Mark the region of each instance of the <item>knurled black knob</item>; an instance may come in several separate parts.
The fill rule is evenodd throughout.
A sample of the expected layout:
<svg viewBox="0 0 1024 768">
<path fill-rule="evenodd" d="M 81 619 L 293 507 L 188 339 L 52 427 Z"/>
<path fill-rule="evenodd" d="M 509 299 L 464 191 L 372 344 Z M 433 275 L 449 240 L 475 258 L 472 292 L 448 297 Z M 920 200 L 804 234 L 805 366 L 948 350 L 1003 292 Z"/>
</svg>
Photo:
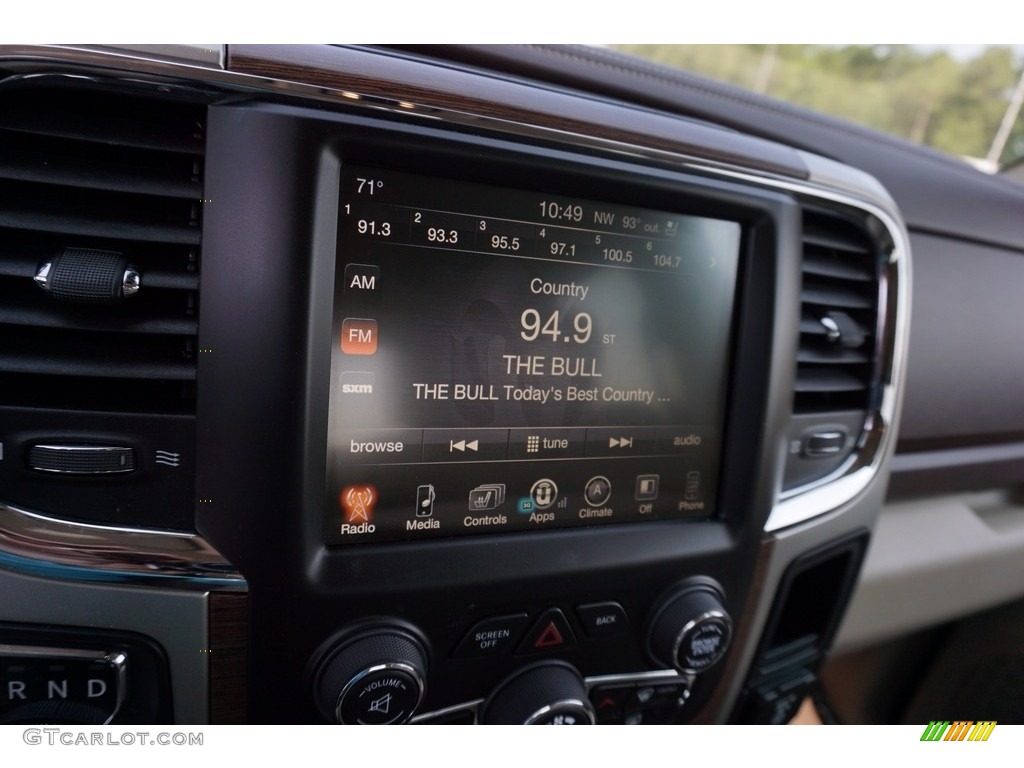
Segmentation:
<svg viewBox="0 0 1024 768">
<path fill-rule="evenodd" d="M 410 634 L 400 629 L 382 628 L 364 632 L 343 643 L 325 657 L 316 676 L 315 691 L 318 706 L 322 714 L 330 720 L 344 724 L 399 724 L 409 720 L 422 700 L 425 689 L 426 669 L 426 655 L 420 643 Z"/>
<path fill-rule="evenodd" d="M 503 682 L 484 704 L 481 710 L 480 721 L 485 724 L 525 725 L 592 725 L 596 718 L 588 698 L 585 684 L 579 672 L 567 663 L 555 660 L 541 663 L 521 669 Z"/>
<path fill-rule="evenodd" d="M 658 662 L 685 674 L 700 673 L 711 667 L 723 657 L 728 647 L 732 632 L 732 622 L 723 605 L 720 593 L 709 585 L 695 585 L 683 589 L 670 596 L 655 612 L 649 635 L 649 650 L 652 657 Z"/>
</svg>

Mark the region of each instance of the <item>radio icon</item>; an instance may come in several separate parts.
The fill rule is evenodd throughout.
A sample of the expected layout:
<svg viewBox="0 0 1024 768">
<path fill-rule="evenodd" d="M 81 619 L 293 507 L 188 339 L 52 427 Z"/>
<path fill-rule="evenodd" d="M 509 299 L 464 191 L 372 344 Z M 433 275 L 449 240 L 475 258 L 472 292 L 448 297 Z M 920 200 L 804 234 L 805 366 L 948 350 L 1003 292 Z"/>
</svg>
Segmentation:
<svg viewBox="0 0 1024 768">
<path fill-rule="evenodd" d="M 468 501 L 468 507 L 470 511 L 485 511 L 494 509 L 499 506 L 505 501 L 506 487 L 504 484 L 486 484 L 477 487 L 470 491 Z"/>
</svg>

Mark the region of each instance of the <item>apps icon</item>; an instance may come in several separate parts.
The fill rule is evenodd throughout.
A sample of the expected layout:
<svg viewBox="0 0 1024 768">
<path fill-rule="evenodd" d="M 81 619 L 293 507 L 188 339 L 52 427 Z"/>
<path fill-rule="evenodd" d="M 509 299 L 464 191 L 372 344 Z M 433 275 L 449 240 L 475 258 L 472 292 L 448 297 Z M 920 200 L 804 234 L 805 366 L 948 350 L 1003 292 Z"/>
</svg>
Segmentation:
<svg viewBox="0 0 1024 768">
<path fill-rule="evenodd" d="M 506 487 L 504 484 L 484 484 L 470 491 L 468 501 L 468 507 L 470 511 L 485 511 L 495 509 L 505 501 Z"/>
<path fill-rule="evenodd" d="M 536 481 L 531 488 L 530 497 L 537 509 L 541 510 L 546 509 L 554 504 L 558 496 L 558 489 L 556 484 L 551 480 L 546 478 Z"/>
</svg>

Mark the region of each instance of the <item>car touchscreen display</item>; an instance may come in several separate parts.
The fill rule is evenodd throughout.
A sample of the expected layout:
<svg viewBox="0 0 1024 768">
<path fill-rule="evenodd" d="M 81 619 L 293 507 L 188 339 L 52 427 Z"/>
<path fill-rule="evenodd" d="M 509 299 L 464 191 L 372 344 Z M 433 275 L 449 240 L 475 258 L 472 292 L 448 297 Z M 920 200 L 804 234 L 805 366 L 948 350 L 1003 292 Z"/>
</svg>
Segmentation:
<svg viewBox="0 0 1024 768">
<path fill-rule="evenodd" d="M 588 199 L 348 166 L 341 175 L 326 471 L 325 540 L 332 545 L 616 524 L 714 516 L 741 227 L 735 222 L 601 202 L 599 185 Z"/>
</svg>

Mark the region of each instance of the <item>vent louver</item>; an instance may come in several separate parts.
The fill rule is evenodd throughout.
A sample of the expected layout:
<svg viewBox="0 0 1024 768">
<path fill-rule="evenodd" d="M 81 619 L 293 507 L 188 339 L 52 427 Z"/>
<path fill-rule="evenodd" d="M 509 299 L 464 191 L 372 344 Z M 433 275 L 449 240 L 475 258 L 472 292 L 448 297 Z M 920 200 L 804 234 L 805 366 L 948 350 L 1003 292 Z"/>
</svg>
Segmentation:
<svg viewBox="0 0 1024 768">
<path fill-rule="evenodd" d="M 803 217 L 803 255 L 800 332 L 794 406 L 794 413 L 801 414 L 846 410 L 867 410 L 870 404 L 875 357 L 878 304 L 878 250 L 864 226 L 840 214 L 822 210 L 805 209 Z"/>
<path fill-rule="evenodd" d="M 194 413 L 199 262 L 205 110 L 201 105 L 85 88 L 23 84 L 0 91 L 0 402 L 9 405 L 168 413 Z M 69 292 L 40 290 L 39 268 L 66 253 L 97 253 L 128 265 L 140 275 L 138 292 L 108 302 L 83 304 L 67 298 Z"/>
</svg>

